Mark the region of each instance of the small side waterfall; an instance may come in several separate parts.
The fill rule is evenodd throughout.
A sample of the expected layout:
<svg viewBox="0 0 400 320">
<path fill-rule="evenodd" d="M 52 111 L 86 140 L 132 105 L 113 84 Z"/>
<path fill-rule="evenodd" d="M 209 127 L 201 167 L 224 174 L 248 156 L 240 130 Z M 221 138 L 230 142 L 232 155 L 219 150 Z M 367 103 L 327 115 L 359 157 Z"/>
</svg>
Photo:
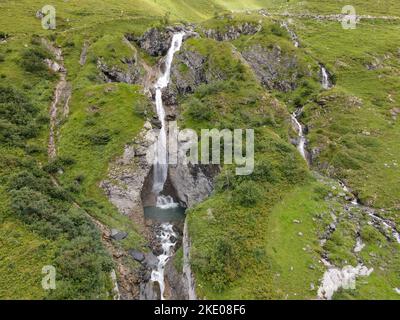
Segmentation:
<svg viewBox="0 0 400 320">
<path fill-rule="evenodd" d="M 298 116 L 297 112 L 294 112 L 291 116 L 292 120 L 295 125 L 296 126 L 299 139 L 297 146 L 297 148 L 300 153 L 304 159 L 308 162 L 305 146 L 306 146 L 306 136 L 305 138 L 303 127 L 297 118 Z"/>
<path fill-rule="evenodd" d="M 294 31 L 290 29 L 287 22 L 286 21 L 282 21 L 281 24 L 282 27 L 286 29 L 290 36 L 292 40 L 293 45 L 297 48 L 301 47 L 300 46 L 299 40 L 297 35 Z"/>
<path fill-rule="evenodd" d="M 321 79 L 322 87 L 327 90 L 331 88 L 332 86 L 330 79 L 329 74 L 326 68 L 322 65 L 320 65 L 322 80 Z"/>
<path fill-rule="evenodd" d="M 170 80 L 170 72 L 173 59 L 175 52 L 179 51 L 182 44 L 184 33 L 180 32 L 173 35 L 171 46 L 166 56 L 164 73 L 159 78 L 155 85 L 156 93 L 156 109 L 158 117 L 161 122 L 161 130 L 156 145 L 153 175 L 154 179 L 153 184 L 153 192 L 158 195 L 163 189 L 168 173 L 168 162 L 167 137 L 165 122 L 165 112 L 162 99 L 162 89 L 166 88 Z"/>
</svg>

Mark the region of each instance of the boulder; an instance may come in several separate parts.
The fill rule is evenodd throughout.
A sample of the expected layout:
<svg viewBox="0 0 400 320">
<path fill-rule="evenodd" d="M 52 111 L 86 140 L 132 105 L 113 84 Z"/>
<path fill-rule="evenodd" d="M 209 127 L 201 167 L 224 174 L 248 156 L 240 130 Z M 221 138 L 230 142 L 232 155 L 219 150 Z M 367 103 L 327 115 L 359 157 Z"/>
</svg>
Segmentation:
<svg viewBox="0 0 400 320">
<path fill-rule="evenodd" d="M 145 259 L 145 255 L 141 252 L 133 249 L 128 251 L 129 255 L 136 261 L 140 262 L 140 263 L 144 261 Z"/>
<path fill-rule="evenodd" d="M 129 235 L 126 232 L 120 231 L 116 229 L 112 229 L 111 232 L 111 238 L 117 241 L 120 241 L 126 238 Z"/>
</svg>

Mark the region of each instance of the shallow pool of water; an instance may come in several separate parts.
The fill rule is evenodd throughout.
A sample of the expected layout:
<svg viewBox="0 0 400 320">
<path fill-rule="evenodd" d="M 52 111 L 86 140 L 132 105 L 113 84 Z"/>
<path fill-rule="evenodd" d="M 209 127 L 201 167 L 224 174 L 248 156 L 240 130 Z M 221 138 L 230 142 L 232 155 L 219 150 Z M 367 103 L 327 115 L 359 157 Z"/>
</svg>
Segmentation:
<svg viewBox="0 0 400 320">
<path fill-rule="evenodd" d="M 162 223 L 169 222 L 173 223 L 174 222 L 180 222 L 184 220 L 185 218 L 185 208 L 179 206 L 171 208 L 165 209 L 164 209 L 157 207 L 144 207 L 144 215 L 146 219 L 149 219 L 153 221 Z"/>
</svg>

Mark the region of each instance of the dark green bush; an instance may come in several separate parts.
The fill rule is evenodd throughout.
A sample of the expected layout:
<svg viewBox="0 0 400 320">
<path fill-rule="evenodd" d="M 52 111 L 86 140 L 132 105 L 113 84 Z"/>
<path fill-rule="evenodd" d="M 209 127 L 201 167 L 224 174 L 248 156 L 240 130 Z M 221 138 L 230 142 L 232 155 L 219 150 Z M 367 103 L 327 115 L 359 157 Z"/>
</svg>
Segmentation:
<svg viewBox="0 0 400 320">
<path fill-rule="evenodd" d="M 48 68 L 44 62 L 45 58 L 51 58 L 51 55 L 43 49 L 39 47 L 33 47 L 25 50 L 22 54 L 20 63 L 22 68 L 27 72 L 36 74 L 41 76 L 49 74 Z"/>
<path fill-rule="evenodd" d="M 203 120 L 208 121 L 212 119 L 213 115 L 213 106 L 196 98 L 191 98 L 186 106 L 187 110 L 187 114 L 194 120 L 202 121 Z"/>
<path fill-rule="evenodd" d="M 244 181 L 239 184 L 235 189 L 234 194 L 236 200 L 241 206 L 246 207 L 252 207 L 256 205 L 258 203 L 262 196 L 262 191 L 260 187 L 256 182 L 252 181 L 248 180 L 250 181 Z"/>
<path fill-rule="evenodd" d="M 9 38 L 9 34 L 8 34 L 4 32 L 0 31 L 0 41 L 3 41 Z"/>
<path fill-rule="evenodd" d="M 271 33 L 279 37 L 282 37 L 285 31 L 280 26 L 276 24 L 272 24 L 270 29 Z"/>
<path fill-rule="evenodd" d="M 49 299 L 91 299 L 108 298 L 104 293 L 111 289 L 111 284 L 109 273 L 112 269 L 112 261 L 102 245 L 99 232 L 84 212 L 73 204 L 68 193 L 55 185 L 45 172 L 32 161 L 24 159 L 23 163 L 15 161 L 11 158 L 0 159 L 5 166 L 20 166 L 20 171 L 8 177 L 6 185 L 11 199 L 11 212 L 30 228 L 45 238 L 60 241 L 53 242 L 58 245 L 56 257 L 53 263 L 57 271 L 57 290 L 50 292 Z M 57 161 L 64 164 L 72 164 L 73 160 L 66 158 L 62 158 Z"/>
<path fill-rule="evenodd" d="M 39 125 L 36 121 L 39 111 L 37 107 L 33 105 L 23 93 L 11 87 L 0 86 L 0 142 L 2 142 L 13 145 L 19 145 L 23 143 L 28 139 L 37 136 L 39 128 Z"/>
<path fill-rule="evenodd" d="M 98 130 L 97 132 L 90 134 L 88 134 L 84 135 L 84 137 L 90 144 L 95 145 L 107 145 L 111 140 L 112 139 L 111 134 L 108 129 L 104 129 L 102 130 Z"/>
</svg>

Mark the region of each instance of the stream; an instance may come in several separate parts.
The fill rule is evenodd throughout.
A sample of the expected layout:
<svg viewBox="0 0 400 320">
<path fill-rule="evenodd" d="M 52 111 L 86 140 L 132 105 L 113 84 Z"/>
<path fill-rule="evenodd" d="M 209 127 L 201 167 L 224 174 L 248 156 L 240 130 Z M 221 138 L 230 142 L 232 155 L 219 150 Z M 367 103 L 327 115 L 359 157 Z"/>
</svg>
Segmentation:
<svg viewBox="0 0 400 320">
<path fill-rule="evenodd" d="M 356 278 L 360 276 L 368 276 L 373 272 L 373 268 L 368 268 L 360 263 L 356 267 L 350 266 L 346 266 L 341 269 L 337 268 L 325 259 L 321 258 L 321 260 L 327 268 L 321 280 L 320 286 L 318 289 L 318 298 L 331 300 L 335 292 L 341 288 L 352 288 L 355 284 Z M 303 126 L 298 119 L 302 112 L 302 108 L 300 108 L 291 114 L 291 118 L 298 135 L 297 149 L 301 155 L 309 165 L 308 153 L 306 149 L 307 141 Z M 371 223 L 381 224 L 385 230 L 390 232 L 398 243 L 400 243 L 400 235 L 393 222 L 382 218 L 376 214 L 374 210 L 365 210 L 372 220 Z M 351 199 L 349 201 L 351 206 L 367 209 L 370 209 L 363 206 L 358 198 L 345 184 L 345 183 L 339 180 L 338 181 L 344 192 L 345 192 L 351 195 Z M 321 83 L 322 87 L 326 90 L 331 88 L 332 86 L 328 72 L 324 66 L 320 63 Z M 354 252 L 358 253 L 361 252 L 365 245 L 362 242 L 361 238 L 357 236 Z"/>
</svg>

